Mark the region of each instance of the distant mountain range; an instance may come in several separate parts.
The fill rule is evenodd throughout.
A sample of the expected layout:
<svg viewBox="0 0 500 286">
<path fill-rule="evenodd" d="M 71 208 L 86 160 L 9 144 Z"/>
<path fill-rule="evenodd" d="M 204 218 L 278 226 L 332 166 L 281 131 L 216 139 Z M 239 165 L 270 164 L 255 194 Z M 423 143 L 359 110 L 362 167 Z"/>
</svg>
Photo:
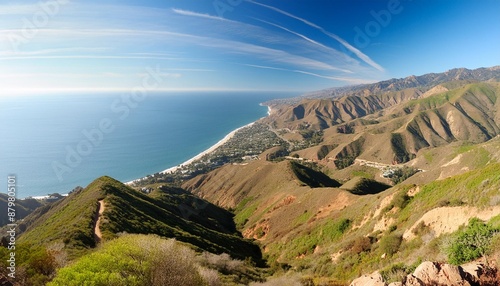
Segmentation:
<svg viewBox="0 0 500 286">
<path fill-rule="evenodd" d="M 496 81 L 500 80 L 500 66 L 470 70 L 465 68 L 457 68 L 441 73 L 431 73 L 418 76 L 412 75 L 404 78 L 396 79 L 395 78 L 371 84 L 365 84 L 331 88 L 307 93 L 297 97 L 286 99 L 278 99 L 266 102 L 265 105 L 288 104 L 294 104 L 299 102 L 304 99 L 325 99 L 345 96 L 348 95 L 361 95 L 376 94 L 393 91 L 399 91 L 404 89 L 413 88 L 427 89 L 439 84 L 452 81 Z"/>
</svg>

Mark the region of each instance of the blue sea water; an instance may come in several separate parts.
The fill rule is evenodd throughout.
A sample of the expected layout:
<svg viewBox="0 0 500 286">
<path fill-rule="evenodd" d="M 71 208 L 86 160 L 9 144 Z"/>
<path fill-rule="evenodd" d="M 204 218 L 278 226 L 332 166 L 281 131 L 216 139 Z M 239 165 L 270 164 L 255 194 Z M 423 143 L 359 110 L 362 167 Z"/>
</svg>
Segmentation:
<svg viewBox="0 0 500 286">
<path fill-rule="evenodd" d="M 52 193 L 67 193 L 77 186 L 84 187 L 100 176 L 107 175 L 125 182 L 158 172 L 179 164 L 207 149 L 233 130 L 265 116 L 268 108 L 259 105 L 262 101 L 298 95 L 291 93 L 213 93 L 200 93 L 152 93 L 140 101 L 134 101 L 125 94 L 83 94 L 16 96 L 0 97 L 0 174 L 4 179 L 6 184 L 8 175 L 16 175 L 18 184 L 18 198 L 46 195 Z"/>
</svg>

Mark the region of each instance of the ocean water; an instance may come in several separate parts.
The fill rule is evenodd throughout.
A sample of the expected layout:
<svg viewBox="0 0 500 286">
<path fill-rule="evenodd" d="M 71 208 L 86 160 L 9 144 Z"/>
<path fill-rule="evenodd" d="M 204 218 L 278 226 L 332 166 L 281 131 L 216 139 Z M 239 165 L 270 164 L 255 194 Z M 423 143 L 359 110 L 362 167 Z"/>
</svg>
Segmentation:
<svg viewBox="0 0 500 286">
<path fill-rule="evenodd" d="M 125 182 L 158 172 L 181 163 L 207 149 L 233 130 L 265 116 L 268 108 L 259 105 L 262 101 L 298 95 L 291 93 L 207 93 L 153 93 L 140 100 L 134 100 L 123 94 L 110 93 L 104 94 L 83 94 L 15 96 L 0 97 L 0 174 L 7 185 L 7 175 L 16 175 L 18 185 L 18 198 L 33 196 L 41 196 L 56 192 L 67 193 L 77 186 L 84 187 L 99 176 L 107 175 Z"/>
</svg>

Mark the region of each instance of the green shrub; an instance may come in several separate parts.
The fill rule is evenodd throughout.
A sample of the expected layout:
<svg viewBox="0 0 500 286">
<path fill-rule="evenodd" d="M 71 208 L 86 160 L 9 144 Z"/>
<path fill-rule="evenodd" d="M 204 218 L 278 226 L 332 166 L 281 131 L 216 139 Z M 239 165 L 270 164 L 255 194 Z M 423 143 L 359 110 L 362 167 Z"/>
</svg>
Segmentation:
<svg viewBox="0 0 500 286">
<path fill-rule="evenodd" d="M 244 267 L 244 262 L 240 260 L 236 260 L 231 258 L 228 254 L 224 253 L 219 255 L 210 253 L 205 251 L 201 256 L 201 262 L 203 266 L 219 271 L 219 272 L 227 274 L 239 271 L 243 271 Z"/>
<path fill-rule="evenodd" d="M 340 221 L 336 222 L 337 221 L 332 221 L 328 223 L 324 226 L 323 231 L 324 235 L 330 238 L 332 241 L 337 239 L 341 237 L 350 227 L 352 223 L 353 222 L 349 219 L 341 219 Z"/>
<path fill-rule="evenodd" d="M 476 218 L 472 218 L 465 229 L 456 233 L 452 240 L 446 248 L 446 253 L 447 253 L 449 262 L 456 265 L 462 264 L 484 256 L 489 252 L 492 239 L 499 231 L 488 225 Z"/>
<path fill-rule="evenodd" d="M 428 232 L 429 232 L 429 228 L 427 226 L 424 221 L 419 222 L 416 226 L 412 231 L 413 234 L 417 236 L 420 236 Z"/>
<path fill-rule="evenodd" d="M 24 243 L 16 244 L 15 252 L 16 264 L 16 271 L 14 280 L 6 275 L 11 272 L 7 270 L 9 263 L 6 258 L 10 256 L 10 250 L 0 246 L 0 256 L 2 259 L 0 262 L 0 277 L 2 277 L 6 280 L 5 282 L 9 281 L 15 284 L 11 285 L 44 285 L 49 281 L 50 281 L 55 274 L 57 265 L 54 255 L 43 246 L 33 245 Z"/>
<path fill-rule="evenodd" d="M 337 158 L 334 162 L 334 163 L 339 170 L 346 168 L 352 165 L 355 161 L 356 157 L 352 156 L 344 156 L 346 157 Z"/>
<path fill-rule="evenodd" d="M 166 240 L 155 236 L 133 235 L 125 235 L 106 244 L 97 252 L 84 256 L 73 264 L 59 270 L 54 280 L 47 285 L 60 285 L 175 285 L 203 285 L 204 281 L 198 270 L 198 266 L 195 262 L 195 254 L 193 250 L 179 244 L 173 240 Z"/>
<path fill-rule="evenodd" d="M 257 238 L 258 239 L 262 238 L 265 234 L 265 233 L 262 227 L 259 227 L 255 232 L 255 234 Z"/>
<path fill-rule="evenodd" d="M 418 172 L 418 169 L 411 167 L 403 166 L 405 167 L 401 168 L 395 169 L 393 174 L 391 178 L 391 181 L 395 184 L 401 183 L 402 182 L 409 178 Z"/>
<path fill-rule="evenodd" d="M 385 236 L 381 238 L 380 243 L 380 248 L 382 252 L 387 254 L 387 255 L 391 256 L 397 252 L 398 252 L 400 246 L 402 242 L 402 236 L 397 234 L 392 233 L 390 234 Z"/>
<path fill-rule="evenodd" d="M 362 236 L 355 239 L 350 247 L 351 251 L 357 254 L 361 253 L 362 252 L 370 251 L 371 249 L 371 245 L 372 243 L 370 238 Z"/>
<path fill-rule="evenodd" d="M 405 208 L 411 201 L 413 197 L 408 196 L 407 191 L 406 189 L 402 189 L 397 193 L 394 196 L 390 204 L 383 209 L 381 213 L 386 213 L 390 211 L 394 208 L 396 207 L 400 209 L 401 210 Z"/>
<path fill-rule="evenodd" d="M 402 190 L 394 197 L 392 203 L 394 207 L 398 207 L 399 209 L 403 209 L 408 205 L 411 200 L 411 197 L 407 195 L 407 194 L 406 190 Z"/>
</svg>

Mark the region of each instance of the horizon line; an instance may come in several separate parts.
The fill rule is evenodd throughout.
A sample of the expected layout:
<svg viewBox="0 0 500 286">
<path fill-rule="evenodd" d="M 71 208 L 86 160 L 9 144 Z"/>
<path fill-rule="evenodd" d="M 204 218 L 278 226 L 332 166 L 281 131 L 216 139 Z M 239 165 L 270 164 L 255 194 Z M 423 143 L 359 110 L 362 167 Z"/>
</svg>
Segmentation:
<svg viewBox="0 0 500 286">
<path fill-rule="evenodd" d="M 71 93 L 73 94 L 90 92 L 103 93 L 123 93 L 132 92 L 135 88 L 18 88 L 14 89 L 6 89 L 2 90 L 0 97 L 24 95 L 44 95 L 47 93 Z M 311 90 L 297 90 L 275 89 L 248 89 L 226 88 L 159 88 L 147 90 L 147 93 L 174 92 L 295 92 L 300 93 L 311 92 Z"/>
</svg>

